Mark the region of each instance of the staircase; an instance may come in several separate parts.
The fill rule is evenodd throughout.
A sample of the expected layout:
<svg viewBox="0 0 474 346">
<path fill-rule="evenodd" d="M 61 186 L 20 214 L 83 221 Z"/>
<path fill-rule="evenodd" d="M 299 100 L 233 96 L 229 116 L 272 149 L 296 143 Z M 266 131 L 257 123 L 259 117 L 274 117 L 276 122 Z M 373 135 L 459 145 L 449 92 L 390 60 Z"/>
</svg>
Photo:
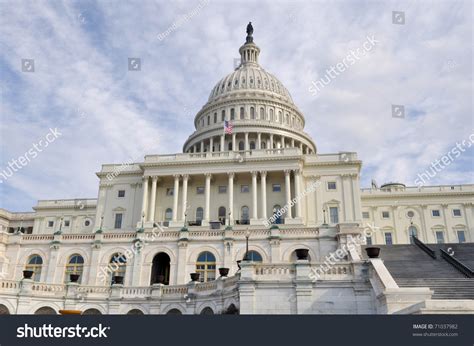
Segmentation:
<svg viewBox="0 0 474 346">
<path fill-rule="evenodd" d="M 434 291 L 432 299 L 474 299 L 474 280 L 467 278 L 420 278 L 416 279 L 410 278 L 394 278 L 399 286 L 400 287 L 428 287 Z"/>
</svg>

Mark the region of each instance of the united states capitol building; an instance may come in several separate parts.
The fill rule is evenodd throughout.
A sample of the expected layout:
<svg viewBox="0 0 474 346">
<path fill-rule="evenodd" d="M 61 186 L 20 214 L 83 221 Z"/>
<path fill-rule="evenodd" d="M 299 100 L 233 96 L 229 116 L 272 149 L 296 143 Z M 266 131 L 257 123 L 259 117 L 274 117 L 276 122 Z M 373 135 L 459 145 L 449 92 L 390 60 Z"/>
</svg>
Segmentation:
<svg viewBox="0 0 474 346">
<path fill-rule="evenodd" d="M 85 314 L 374 314 L 474 313 L 474 286 L 472 276 L 474 265 L 474 185 L 408 187 L 401 183 L 390 183 L 366 189 L 360 187 L 361 162 L 355 152 L 320 153 L 313 139 L 304 131 L 306 119 L 293 101 L 289 92 L 276 77 L 263 69 L 259 63 L 260 48 L 253 41 L 253 28 L 249 24 L 245 43 L 240 47 L 241 63 L 235 70 L 220 80 L 212 89 L 208 101 L 194 117 L 195 130 L 184 143 L 182 153 L 145 156 L 143 161 L 129 164 L 104 164 L 97 174 L 99 180 L 98 197 L 94 199 L 40 200 L 31 212 L 14 213 L 0 208 L 0 314 L 49 314 L 64 309 L 80 310 Z M 367 258 L 366 247 L 380 247 L 380 257 Z"/>
</svg>

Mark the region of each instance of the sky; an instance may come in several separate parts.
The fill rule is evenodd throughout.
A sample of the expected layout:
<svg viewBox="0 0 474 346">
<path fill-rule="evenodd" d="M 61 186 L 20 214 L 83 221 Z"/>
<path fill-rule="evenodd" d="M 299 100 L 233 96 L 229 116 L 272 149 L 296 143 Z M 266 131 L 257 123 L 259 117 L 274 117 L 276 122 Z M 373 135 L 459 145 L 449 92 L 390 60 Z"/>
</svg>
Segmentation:
<svg viewBox="0 0 474 346">
<path fill-rule="evenodd" d="M 425 185 L 474 183 L 474 149 L 467 147 L 474 132 L 473 104 L 472 1 L 221 1 L 212 0 L 190 1 L 10 1 L 0 0 L 0 207 L 13 211 L 29 211 L 41 199 L 97 198 L 99 172 L 102 164 L 141 161 L 146 154 L 165 154 L 181 152 L 184 141 L 194 130 L 193 117 L 205 103 L 211 90 L 220 79 L 233 71 L 234 59 L 239 58 L 238 48 L 245 42 L 246 24 L 252 20 L 254 41 L 261 49 L 259 60 L 264 69 L 277 76 L 290 92 L 295 103 L 306 118 L 305 131 L 311 135 L 320 153 L 355 151 L 362 162 L 361 187 L 369 187 L 373 178 L 379 184 L 395 180 L 413 186 L 418 176 L 458 145 L 462 147 Z M 339 63 L 345 63 L 344 71 L 329 75 L 327 70 Z M 140 59 L 140 70 L 129 70 L 129 58 Z M 323 79 L 327 82 L 315 92 L 314 84 Z"/>
</svg>

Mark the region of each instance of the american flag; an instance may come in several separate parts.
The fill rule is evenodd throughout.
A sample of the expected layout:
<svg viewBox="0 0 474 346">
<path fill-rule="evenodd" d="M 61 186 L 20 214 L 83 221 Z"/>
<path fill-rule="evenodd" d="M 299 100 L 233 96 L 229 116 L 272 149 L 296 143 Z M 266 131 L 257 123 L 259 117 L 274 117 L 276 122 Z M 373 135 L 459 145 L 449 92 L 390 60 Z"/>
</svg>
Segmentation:
<svg viewBox="0 0 474 346">
<path fill-rule="evenodd" d="M 231 122 L 227 120 L 225 120 L 224 123 L 224 133 L 227 134 L 232 134 L 233 128 L 233 126 Z"/>
</svg>

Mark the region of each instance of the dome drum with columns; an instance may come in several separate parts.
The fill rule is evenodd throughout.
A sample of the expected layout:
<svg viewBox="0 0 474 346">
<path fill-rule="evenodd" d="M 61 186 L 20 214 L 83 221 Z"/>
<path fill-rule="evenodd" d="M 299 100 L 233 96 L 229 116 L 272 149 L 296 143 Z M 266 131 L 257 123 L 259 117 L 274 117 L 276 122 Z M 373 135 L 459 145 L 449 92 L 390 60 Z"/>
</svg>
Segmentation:
<svg viewBox="0 0 474 346">
<path fill-rule="evenodd" d="M 239 50 L 241 57 L 241 64 L 236 70 L 219 81 L 212 90 L 207 103 L 203 107 L 197 114 L 194 121 L 196 130 L 186 141 L 183 148 L 183 152 L 194 153 L 201 152 L 236 151 L 287 148 L 300 148 L 302 153 L 309 154 L 316 153 L 316 147 L 310 136 L 303 132 L 305 121 L 304 117 L 293 102 L 289 92 L 276 77 L 266 71 L 259 65 L 258 60 L 260 49 L 253 41 L 252 34 L 248 34 L 246 43 Z M 225 120 L 231 121 L 235 132 L 231 135 L 224 135 L 223 130 L 223 124 Z"/>
</svg>

